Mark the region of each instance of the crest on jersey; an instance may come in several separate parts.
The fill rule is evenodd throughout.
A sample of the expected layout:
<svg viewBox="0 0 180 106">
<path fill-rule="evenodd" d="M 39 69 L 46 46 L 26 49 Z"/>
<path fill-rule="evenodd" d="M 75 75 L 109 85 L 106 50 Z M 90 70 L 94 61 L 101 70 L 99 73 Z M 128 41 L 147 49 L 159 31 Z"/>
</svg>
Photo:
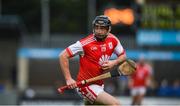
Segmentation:
<svg viewBox="0 0 180 106">
<path fill-rule="evenodd" d="M 106 50 L 106 44 L 102 44 L 104 45 L 100 45 L 102 53 L 103 52 L 107 51 Z"/>
<path fill-rule="evenodd" d="M 111 49 L 113 48 L 112 42 L 110 42 L 108 43 L 109 49 Z"/>
<path fill-rule="evenodd" d="M 101 51 L 104 52 L 106 51 L 106 47 L 101 47 Z"/>
<path fill-rule="evenodd" d="M 106 55 L 102 55 L 99 60 L 99 65 L 101 65 L 101 66 L 106 62 L 109 60 L 110 56 Z"/>
</svg>

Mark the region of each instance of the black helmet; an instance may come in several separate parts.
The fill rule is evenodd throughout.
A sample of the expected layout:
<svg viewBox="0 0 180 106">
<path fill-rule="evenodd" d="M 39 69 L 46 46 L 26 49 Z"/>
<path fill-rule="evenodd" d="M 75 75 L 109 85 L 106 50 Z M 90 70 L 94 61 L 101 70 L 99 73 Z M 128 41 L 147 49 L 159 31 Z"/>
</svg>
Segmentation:
<svg viewBox="0 0 180 106">
<path fill-rule="evenodd" d="M 93 28 L 95 25 L 106 26 L 111 27 L 111 21 L 110 20 L 107 16 L 103 15 L 99 15 L 101 16 L 98 16 L 94 19 L 93 24 Z"/>
<path fill-rule="evenodd" d="M 98 40 L 102 40 L 106 38 L 108 34 L 111 30 L 111 22 L 109 18 L 110 17 L 108 17 L 104 15 L 99 15 L 101 16 L 97 16 L 94 20 L 92 24 L 93 24 L 93 32 L 95 36 Z M 99 35 L 95 33 L 95 28 L 94 30 L 95 26 L 98 26 L 96 25 L 101 26 L 107 27 L 108 31 L 105 35 Z"/>
</svg>

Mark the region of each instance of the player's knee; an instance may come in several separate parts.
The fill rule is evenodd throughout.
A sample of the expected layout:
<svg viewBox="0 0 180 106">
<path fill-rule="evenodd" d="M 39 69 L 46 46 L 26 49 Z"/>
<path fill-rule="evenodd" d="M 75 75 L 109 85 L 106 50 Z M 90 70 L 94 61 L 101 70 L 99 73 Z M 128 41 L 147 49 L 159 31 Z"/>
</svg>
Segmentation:
<svg viewBox="0 0 180 106">
<path fill-rule="evenodd" d="M 120 106 L 120 102 L 119 101 L 115 101 L 112 105 L 116 106 Z"/>
</svg>

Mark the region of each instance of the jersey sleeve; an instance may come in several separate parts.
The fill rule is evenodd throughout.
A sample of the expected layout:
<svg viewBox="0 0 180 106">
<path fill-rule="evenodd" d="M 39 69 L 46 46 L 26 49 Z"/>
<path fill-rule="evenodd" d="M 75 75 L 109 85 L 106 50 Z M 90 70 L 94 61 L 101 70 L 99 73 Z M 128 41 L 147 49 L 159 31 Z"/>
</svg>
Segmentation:
<svg viewBox="0 0 180 106">
<path fill-rule="evenodd" d="M 115 48 L 114 53 L 119 57 L 121 55 L 125 54 L 125 51 L 120 42 L 117 38 L 116 41 L 117 39 L 117 44 Z"/>
<path fill-rule="evenodd" d="M 77 41 L 77 42 L 73 44 L 66 48 L 66 50 L 70 57 L 72 57 L 79 54 L 79 55 L 82 54 L 83 54 L 83 48 L 81 43 L 79 42 L 81 41 Z"/>
</svg>

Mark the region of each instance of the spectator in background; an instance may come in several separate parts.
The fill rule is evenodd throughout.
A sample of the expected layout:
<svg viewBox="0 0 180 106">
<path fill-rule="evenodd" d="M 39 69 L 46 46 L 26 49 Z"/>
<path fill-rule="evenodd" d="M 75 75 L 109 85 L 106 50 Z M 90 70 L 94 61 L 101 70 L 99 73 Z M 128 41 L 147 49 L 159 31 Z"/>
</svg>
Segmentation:
<svg viewBox="0 0 180 106">
<path fill-rule="evenodd" d="M 163 79 L 161 83 L 157 93 L 159 97 L 160 96 L 166 96 L 170 97 L 168 96 L 180 97 L 180 82 L 177 78 L 177 80 L 173 80 L 175 81 L 171 84 L 173 85 L 168 84 L 168 81 L 165 79 Z"/>
<path fill-rule="evenodd" d="M 152 75 L 152 70 L 151 66 L 147 63 L 145 62 L 144 57 L 141 57 L 138 62 L 137 65 L 137 69 L 135 73 L 131 76 L 130 75 L 128 83 L 129 85 L 130 91 L 132 98 L 132 105 L 141 105 L 142 103 L 142 101 L 146 93 L 146 90 L 148 86 L 150 86 L 151 79 Z"/>
<path fill-rule="evenodd" d="M 178 97 L 180 97 L 180 80 L 178 79 L 173 82 L 172 91 L 173 96 Z"/>
<path fill-rule="evenodd" d="M 160 96 L 170 96 L 172 94 L 171 91 L 171 87 L 169 85 L 167 80 L 165 79 L 164 78 L 160 84 L 160 86 L 157 93 L 159 97 Z"/>
</svg>

